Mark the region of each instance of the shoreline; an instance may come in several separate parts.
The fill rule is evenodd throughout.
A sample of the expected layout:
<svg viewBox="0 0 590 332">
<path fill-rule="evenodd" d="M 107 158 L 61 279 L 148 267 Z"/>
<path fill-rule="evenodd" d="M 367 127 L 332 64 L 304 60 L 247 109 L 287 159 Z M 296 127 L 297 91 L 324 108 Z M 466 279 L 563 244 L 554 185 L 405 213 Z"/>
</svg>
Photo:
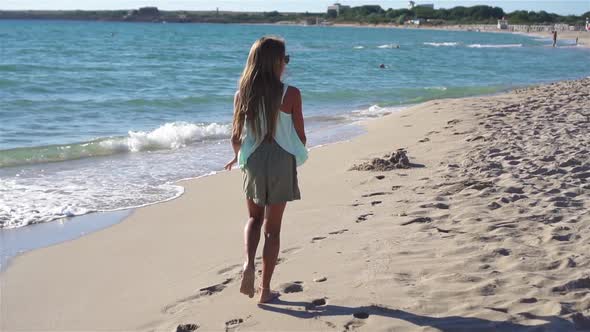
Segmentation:
<svg viewBox="0 0 590 332">
<path fill-rule="evenodd" d="M 140 206 L 107 211 L 91 212 L 86 214 L 35 224 L 14 228 L 0 229 L 0 238 L 6 238 L 9 245 L 4 247 L 5 252 L 0 258 L 0 272 L 5 271 L 12 261 L 29 252 L 69 242 L 112 227 L 124 222 L 137 210 L 152 206 L 166 203 L 178 199 L 184 195 L 186 190 L 185 184 L 206 177 L 217 176 L 225 171 L 217 170 L 202 175 L 176 180 L 172 184 L 183 188 L 183 193 L 173 198 L 146 204 Z M 351 141 L 357 137 L 367 134 L 366 129 L 370 123 L 409 109 L 431 102 L 442 102 L 449 100 L 483 97 L 493 97 L 512 92 L 519 89 L 524 89 L 536 86 L 540 84 L 550 84 L 560 80 L 535 84 L 521 85 L 500 90 L 495 92 L 462 97 L 451 97 L 427 100 L 416 104 L 410 104 L 395 106 L 395 110 L 385 115 L 380 115 L 374 118 L 366 118 L 362 120 L 356 120 L 350 123 L 344 124 L 345 126 L 352 126 L 358 129 L 346 137 L 309 147 L 309 151 Z M 40 239 L 34 243 L 29 239 Z M 59 233 L 52 233 L 51 230 L 57 230 Z M 85 225 L 84 221 L 89 221 Z"/>
<path fill-rule="evenodd" d="M 0 239 L 2 243 L 2 254 L 0 257 L 0 273 L 8 268 L 13 260 L 18 258 L 22 254 L 48 247 L 57 245 L 83 237 L 92 233 L 112 226 L 124 221 L 129 216 L 134 212 L 134 207 L 129 209 L 106 212 L 95 212 L 54 221 L 24 226 L 16 229 L 0 229 Z"/>
<path fill-rule="evenodd" d="M 381 24 L 374 25 L 364 24 L 350 24 L 345 23 L 341 24 L 336 24 L 330 25 L 331 27 L 376 28 L 410 30 L 423 30 L 446 31 L 479 32 L 477 33 L 496 33 L 513 34 L 534 37 L 546 37 L 551 38 L 551 33 L 535 32 L 524 32 L 500 30 L 488 30 L 482 31 L 474 30 L 474 27 L 479 25 L 465 25 L 461 26 L 451 25 L 444 25 L 439 27 L 435 26 L 424 26 L 420 27 L 416 26 L 405 26 Z M 578 46 L 585 48 L 590 48 L 590 31 L 560 31 L 558 34 L 558 40 L 563 39 L 574 42 L 576 37 L 580 37 Z M 565 38 L 559 37 L 565 35 Z"/>
<path fill-rule="evenodd" d="M 183 193 L 175 197 L 166 200 L 149 203 L 140 206 L 107 211 L 92 212 L 63 219 L 59 219 L 48 222 L 23 226 L 15 228 L 0 229 L 0 237 L 10 239 L 4 247 L 5 253 L 0 259 L 0 272 L 4 271 L 14 259 L 25 253 L 69 242 L 114 226 L 125 221 L 138 209 L 165 203 L 182 197 L 186 188 L 183 184 L 205 177 L 216 176 L 225 171 L 219 170 L 205 174 L 177 180 L 171 184 L 183 187 Z M 511 87 L 496 92 L 462 97 L 453 97 L 433 99 L 414 104 L 401 105 L 392 107 L 396 109 L 387 114 L 343 124 L 339 124 L 338 127 L 351 126 L 359 129 L 351 131 L 347 137 L 309 147 L 309 151 L 316 149 L 347 142 L 366 134 L 366 128 L 368 123 L 375 121 L 410 108 L 417 107 L 427 102 L 478 97 L 490 97 L 508 93 L 515 90 L 534 86 L 539 84 L 531 84 Z M 29 238 L 38 238 L 42 241 L 30 242 Z M 51 233 L 51 229 L 57 229 L 60 233 Z M 79 224 L 85 220 L 89 220 L 89 224 Z M 41 235 L 47 237 L 41 239 Z M 24 246 L 21 241 L 25 241 Z"/>
<path fill-rule="evenodd" d="M 185 194 L 174 200 L 141 208 L 120 223 L 75 240 L 22 254 L 1 274 L 5 282 L 2 297 L 3 329 L 110 329 L 171 330 L 179 324 L 195 323 L 208 330 L 236 325 L 255 330 L 279 329 L 285 326 L 316 330 L 351 324 L 371 330 L 384 327 L 410 329 L 416 327 L 415 315 L 428 325 L 442 329 L 458 324 L 492 324 L 509 320 L 508 326 L 496 325 L 501 332 L 540 322 L 531 316 L 511 316 L 518 311 L 552 319 L 548 328 L 558 329 L 576 324 L 572 314 L 588 315 L 584 308 L 573 307 L 568 313 L 558 303 L 572 300 L 571 295 L 547 294 L 541 290 L 581 278 L 587 262 L 582 259 L 588 237 L 586 220 L 578 208 L 588 201 L 586 189 L 576 193 L 571 187 L 579 178 L 574 171 L 578 151 L 566 144 L 572 126 L 585 126 L 561 113 L 559 123 L 530 117 L 563 108 L 588 107 L 580 79 L 522 88 L 492 96 L 432 100 L 384 117 L 366 121 L 367 133 L 351 140 L 315 148 L 300 172 L 303 200 L 289 204 L 285 217 L 281 262 L 272 285 L 301 280 L 304 292 L 284 295 L 284 305 L 256 307 L 252 301 L 237 294 L 237 283 L 242 256 L 241 226 L 245 213 L 238 170 L 178 183 L 185 187 Z M 518 149 L 509 144 L 539 140 L 550 145 L 545 132 L 560 132 L 561 149 L 572 161 L 560 172 L 540 178 L 533 176 L 533 190 L 510 172 L 527 172 L 527 153 L 544 152 L 537 149 Z M 412 161 L 425 167 L 376 173 L 348 171 L 351 165 L 394 151 L 400 147 L 406 148 Z M 538 225 L 544 229 L 539 235 L 519 231 L 548 205 L 565 201 L 543 196 L 545 181 L 566 184 L 561 190 L 572 195 L 554 223 Z M 548 260 L 567 261 L 560 248 L 576 253 L 573 266 L 544 269 L 550 281 L 526 270 Z M 482 189 L 457 187 L 466 172 L 481 176 Z M 568 234 L 551 233 L 554 225 L 578 229 L 578 237 L 563 241 L 552 238 Z M 315 298 L 326 298 L 329 305 L 299 311 L 290 308 Z M 543 241 L 539 250 L 550 250 L 542 255 L 518 241 Z M 505 152 L 492 152 L 493 136 L 506 141 Z M 526 125 L 512 109 L 520 104 L 529 114 L 524 119 L 535 123 Z M 482 163 L 500 157 L 503 170 Z M 496 196 L 504 190 L 524 192 L 507 195 L 509 203 Z M 518 126 L 512 131 L 528 137 L 515 141 L 508 126 Z M 539 300 L 518 303 L 517 293 Z M 466 319 L 438 322 L 442 314 Z M 482 206 L 497 198 L 501 209 Z M 559 97 L 545 100 L 548 91 L 558 96 L 561 90 L 568 98 Z M 369 319 L 352 318 L 358 312 L 368 312 Z M 329 281 L 320 284 L 311 280 L 325 275 Z M 531 280 L 541 288 L 532 287 L 521 280 Z M 494 268 L 477 270 L 484 262 Z M 488 181 L 501 191 L 489 190 Z M 501 225 L 516 221 L 516 228 Z M 41 284 L 32 280 L 44 274 Z M 484 159 L 477 153 L 491 151 Z M 503 310 L 485 310 L 486 305 Z M 538 125 L 537 134 L 530 131 Z"/>
</svg>

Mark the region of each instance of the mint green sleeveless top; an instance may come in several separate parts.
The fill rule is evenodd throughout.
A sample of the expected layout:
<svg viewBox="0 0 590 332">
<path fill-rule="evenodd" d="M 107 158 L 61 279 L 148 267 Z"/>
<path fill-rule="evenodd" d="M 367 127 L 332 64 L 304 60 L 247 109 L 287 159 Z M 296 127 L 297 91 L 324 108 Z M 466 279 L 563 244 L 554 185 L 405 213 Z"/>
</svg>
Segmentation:
<svg viewBox="0 0 590 332">
<path fill-rule="evenodd" d="M 277 121 L 274 138 L 278 145 L 286 151 L 294 156 L 296 161 L 296 166 L 300 166 L 308 159 L 308 153 L 307 149 L 300 139 L 295 130 L 291 114 L 280 111 Z M 267 132 L 266 121 L 264 118 L 264 112 L 259 112 L 259 128 L 261 128 L 261 138 L 257 140 L 251 128 L 247 124 L 245 120 L 243 133 L 241 141 L 241 146 L 238 155 L 238 166 L 243 169 L 249 157 L 259 146 Z M 283 102 L 288 86 L 287 84 L 284 84 L 281 102 Z"/>
</svg>

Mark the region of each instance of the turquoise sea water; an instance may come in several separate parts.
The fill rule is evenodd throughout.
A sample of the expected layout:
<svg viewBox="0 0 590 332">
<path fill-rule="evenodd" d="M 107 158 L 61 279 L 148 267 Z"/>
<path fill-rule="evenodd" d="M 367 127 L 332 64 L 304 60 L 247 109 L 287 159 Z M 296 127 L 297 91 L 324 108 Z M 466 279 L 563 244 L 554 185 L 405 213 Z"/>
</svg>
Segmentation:
<svg viewBox="0 0 590 332">
<path fill-rule="evenodd" d="M 177 197 L 183 190 L 173 182 L 220 170 L 231 154 L 227 141 L 232 113 L 232 98 L 250 46 L 254 40 L 267 33 L 285 37 L 291 60 L 284 81 L 301 88 L 311 146 L 339 140 L 361 133 L 356 121 L 389 113 L 403 106 L 432 99 L 493 93 L 513 87 L 590 75 L 590 52 L 563 41 L 557 49 L 549 48 L 549 40 L 506 34 L 365 28 L 345 28 L 257 25 L 162 24 L 40 21 L 0 21 L 0 228 L 17 227 L 95 211 L 108 211 L 145 205 Z"/>
</svg>

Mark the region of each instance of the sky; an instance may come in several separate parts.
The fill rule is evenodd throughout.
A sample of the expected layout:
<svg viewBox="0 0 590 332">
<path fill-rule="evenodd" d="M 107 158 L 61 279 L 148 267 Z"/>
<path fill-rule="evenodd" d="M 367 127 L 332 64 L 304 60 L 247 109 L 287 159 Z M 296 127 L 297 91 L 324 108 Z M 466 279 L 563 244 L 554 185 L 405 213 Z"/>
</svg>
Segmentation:
<svg viewBox="0 0 590 332">
<path fill-rule="evenodd" d="M 277 10 L 283 12 L 323 12 L 335 1 L 311 0 L 287 0 L 281 1 L 259 0 L 152 0 L 148 1 L 142 0 L 0 0 L 0 10 L 34 9 L 43 10 L 72 10 L 76 9 L 85 10 L 133 9 L 146 6 L 155 6 L 163 10 L 214 10 L 218 8 L 223 11 L 270 11 Z M 435 8 L 451 8 L 455 6 L 470 6 L 482 4 L 501 7 L 508 12 L 516 10 L 532 10 L 536 11 L 543 10 L 563 15 L 572 14 L 579 15 L 590 10 L 590 0 L 494 0 L 483 1 L 473 0 L 415 0 L 416 3 L 434 3 Z M 367 4 L 373 4 L 380 5 L 384 8 L 407 8 L 407 1 L 395 0 L 367 0 L 363 1 L 353 0 L 335 0 L 345 5 L 357 6 Z"/>
</svg>

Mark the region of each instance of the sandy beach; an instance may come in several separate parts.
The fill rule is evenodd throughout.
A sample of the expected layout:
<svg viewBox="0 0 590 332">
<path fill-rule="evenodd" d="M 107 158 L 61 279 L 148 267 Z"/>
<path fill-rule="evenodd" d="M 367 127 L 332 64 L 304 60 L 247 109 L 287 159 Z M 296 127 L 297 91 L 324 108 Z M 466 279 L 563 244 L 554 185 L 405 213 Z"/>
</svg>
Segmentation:
<svg viewBox="0 0 590 332">
<path fill-rule="evenodd" d="M 303 200 L 288 205 L 283 224 L 280 260 L 272 285 L 283 294 L 278 302 L 257 306 L 255 301 L 239 294 L 239 274 L 242 261 L 242 228 L 246 215 L 239 170 L 184 182 L 186 194 L 175 200 L 138 209 L 122 223 L 69 242 L 30 252 L 16 258 L 2 275 L 0 331 L 95 331 L 99 330 L 186 331 L 232 330 L 265 331 L 344 331 L 568 331 L 590 329 L 590 213 L 590 158 L 590 78 L 521 89 L 499 95 L 430 101 L 366 123 L 367 133 L 352 140 L 312 149 L 309 161 L 298 171 Z M 387 171 L 355 171 L 350 168 L 402 149 L 406 150 L 412 167 Z"/>
<path fill-rule="evenodd" d="M 590 31 L 564 31 L 558 33 L 558 39 L 565 39 L 571 41 L 575 41 L 578 37 L 578 45 L 586 48 L 590 47 Z M 541 37 L 551 39 L 552 37 L 551 33 L 534 32 L 532 33 L 527 33 L 526 35 Z"/>
<path fill-rule="evenodd" d="M 464 31 L 478 31 L 479 25 L 452 25 L 430 26 L 409 26 L 385 24 L 370 25 L 368 24 L 353 24 L 340 23 L 332 25 L 335 27 L 352 27 L 375 28 L 409 29 L 424 30 Z M 572 43 L 578 38 L 578 46 L 587 48 L 590 47 L 590 31 L 558 31 L 558 40 L 567 40 Z M 552 39 L 552 32 L 530 32 L 528 33 L 516 31 L 498 30 L 484 30 L 481 32 L 496 33 L 509 33 L 525 35 L 535 37 L 541 37 L 549 39 Z"/>
</svg>

